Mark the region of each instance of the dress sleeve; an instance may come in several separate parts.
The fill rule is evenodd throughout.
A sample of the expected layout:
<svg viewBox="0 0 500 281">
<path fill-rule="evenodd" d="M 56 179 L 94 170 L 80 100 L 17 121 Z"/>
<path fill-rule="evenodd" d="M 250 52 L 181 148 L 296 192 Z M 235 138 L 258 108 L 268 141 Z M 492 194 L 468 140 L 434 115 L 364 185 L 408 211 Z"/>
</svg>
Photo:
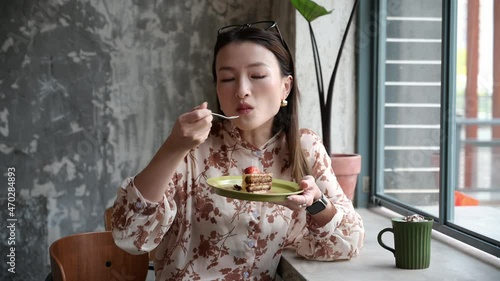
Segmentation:
<svg viewBox="0 0 500 281">
<path fill-rule="evenodd" d="M 303 210 L 295 211 L 292 216 L 292 222 L 288 231 L 286 246 L 296 249 L 298 255 L 312 260 L 332 261 L 336 260 L 349 259 L 358 254 L 363 244 L 365 233 L 362 219 L 358 213 L 356 212 L 352 203 L 346 196 L 338 183 L 333 171 L 331 164 L 331 158 L 327 153 L 320 139 L 315 133 L 306 130 L 302 132 L 301 143 L 303 148 L 306 149 L 306 156 L 310 165 L 311 175 L 316 179 L 316 183 L 336 209 L 336 213 L 330 222 L 319 228 L 310 215 Z"/>
<path fill-rule="evenodd" d="M 134 184 L 134 178 L 126 178 L 118 190 L 117 198 L 114 202 L 111 223 L 112 232 L 116 245 L 129 253 L 136 254 L 141 254 L 152 251 L 161 241 L 164 235 L 168 230 L 173 222 L 177 212 L 177 206 L 174 197 L 176 188 L 171 180 L 169 190 L 173 191 L 164 195 L 162 201 L 156 203 L 146 200 Z"/>
</svg>

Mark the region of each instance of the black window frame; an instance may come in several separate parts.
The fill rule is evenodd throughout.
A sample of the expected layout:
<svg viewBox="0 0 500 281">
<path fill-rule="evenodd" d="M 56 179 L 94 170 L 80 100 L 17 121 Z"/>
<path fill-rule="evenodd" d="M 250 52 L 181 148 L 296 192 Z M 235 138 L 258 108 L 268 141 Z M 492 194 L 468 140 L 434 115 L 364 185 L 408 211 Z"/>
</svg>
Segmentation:
<svg viewBox="0 0 500 281">
<path fill-rule="evenodd" d="M 382 138 L 380 127 L 379 85 L 380 81 L 378 60 L 380 35 L 384 27 L 385 13 L 381 12 L 387 0 L 377 0 L 375 1 L 360 1 L 357 16 L 357 91 L 357 128 L 356 151 L 363 156 L 361 173 L 359 177 L 354 204 L 358 207 L 367 207 L 382 206 L 401 214 L 406 215 L 417 213 L 427 215 L 420 210 L 377 192 L 379 178 L 377 178 L 380 156 L 379 143 Z M 440 168 L 439 217 L 435 219 L 433 229 L 492 255 L 500 258 L 500 242 L 447 221 L 453 213 L 453 193 L 445 186 L 455 186 L 455 170 L 452 166 L 453 155 L 456 145 L 453 137 L 456 130 L 454 117 L 447 112 L 455 112 L 455 75 L 457 11 L 457 1 L 442 0 L 442 32 L 441 55 L 441 87 Z"/>
</svg>

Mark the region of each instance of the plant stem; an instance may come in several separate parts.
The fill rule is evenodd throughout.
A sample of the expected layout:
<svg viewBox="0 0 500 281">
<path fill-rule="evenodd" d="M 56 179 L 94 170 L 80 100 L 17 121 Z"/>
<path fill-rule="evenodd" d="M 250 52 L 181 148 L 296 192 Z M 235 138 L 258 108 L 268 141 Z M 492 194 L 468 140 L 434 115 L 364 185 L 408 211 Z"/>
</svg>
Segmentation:
<svg viewBox="0 0 500 281">
<path fill-rule="evenodd" d="M 327 93 L 327 98 L 325 108 L 325 117 L 322 112 L 323 132 L 323 139 L 325 147 L 328 153 L 330 153 L 330 143 L 331 125 L 330 127 L 332 110 L 333 94 L 334 84 L 340 62 L 340 60 L 342 53 L 351 24 L 358 4 L 358 0 L 355 0 L 346 28 L 339 49 L 333 71 L 331 76 Z"/>
<path fill-rule="evenodd" d="M 324 87 L 322 71 L 319 53 L 317 44 L 315 38 L 314 32 L 312 27 L 311 22 L 308 22 L 311 40 L 315 70 L 317 82 L 319 103 L 322 128 L 323 136 L 323 141 L 328 153 L 329 149 L 329 143 L 330 145 L 329 132 L 331 130 L 324 130 L 329 127 L 331 122 L 327 118 L 328 115 L 325 106 L 325 102 Z M 328 132 L 327 136 L 324 132 Z"/>
<path fill-rule="evenodd" d="M 318 49 L 317 44 L 315 38 L 314 32 L 312 28 L 311 22 L 308 22 L 311 40 L 313 55 L 314 62 L 315 66 L 316 77 L 317 81 L 318 93 L 320 108 L 321 115 L 322 119 L 322 123 L 326 120 L 323 120 L 324 114 L 325 97 L 324 94 L 324 86 L 321 65 L 320 58 Z"/>
</svg>

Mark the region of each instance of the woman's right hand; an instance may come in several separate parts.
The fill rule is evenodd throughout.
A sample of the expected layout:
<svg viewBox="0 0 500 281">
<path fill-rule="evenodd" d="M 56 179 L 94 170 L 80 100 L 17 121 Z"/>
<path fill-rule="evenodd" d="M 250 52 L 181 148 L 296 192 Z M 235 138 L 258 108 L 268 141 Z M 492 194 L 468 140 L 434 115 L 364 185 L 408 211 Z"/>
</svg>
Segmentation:
<svg viewBox="0 0 500 281">
<path fill-rule="evenodd" d="M 182 162 L 189 150 L 196 147 L 207 139 L 213 118 L 209 109 L 207 109 L 207 103 L 206 101 L 189 112 L 179 116 L 175 123 L 170 135 L 145 169 L 136 176 L 134 182 L 136 186 L 146 200 L 153 202 L 162 202 L 166 191 L 178 165 Z"/>
<path fill-rule="evenodd" d="M 206 140 L 211 129 L 213 117 L 211 114 L 211 110 L 207 109 L 207 102 L 203 102 L 201 105 L 197 106 L 191 111 L 183 114 L 179 116 L 175 123 L 171 133 L 166 142 L 170 144 L 176 149 L 186 150 L 187 151 L 196 147 Z"/>
</svg>

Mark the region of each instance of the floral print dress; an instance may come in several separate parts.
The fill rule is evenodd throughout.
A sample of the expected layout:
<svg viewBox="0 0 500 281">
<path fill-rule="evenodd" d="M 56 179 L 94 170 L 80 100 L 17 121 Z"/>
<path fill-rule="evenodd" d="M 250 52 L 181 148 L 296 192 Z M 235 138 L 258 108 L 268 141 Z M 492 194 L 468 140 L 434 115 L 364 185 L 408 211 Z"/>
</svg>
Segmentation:
<svg viewBox="0 0 500 281">
<path fill-rule="evenodd" d="M 209 178 L 230 175 L 240 175 L 243 169 L 251 165 L 272 173 L 274 178 L 293 181 L 284 132 L 278 133 L 260 148 L 254 147 L 241 138 L 237 129 L 231 126 L 230 120 L 214 124 L 207 140 L 187 155 L 170 182 L 169 189 L 160 203 L 146 201 L 135 186 L 133 178 L 127 178 L 119 189 L 114 205 L 112 222 L 113 236 L 117 245 L 127 251 L 136 254 L 153 251 L 156 280 L 273 280 L 282 252 L 285 248 L 294 248 L 298 255 L 307 259 L 327 261 L 349 259 L 359 253 L 364 239 L 364 229 L 362 219 L 342 191 L 331 168 L 330 159 L 319 137 L 309 130 L 301 130 L 301 144 L 306 154 L 311 173 L 319 187 L 334 205 L 337 211 L 332 220 L 323 227 L 318 227 L 305 210 L 293 211 L 283 206 L 271 203 L 247 201 L 228 198 L 217 195 L 205 182 Z"/>
</svg>

